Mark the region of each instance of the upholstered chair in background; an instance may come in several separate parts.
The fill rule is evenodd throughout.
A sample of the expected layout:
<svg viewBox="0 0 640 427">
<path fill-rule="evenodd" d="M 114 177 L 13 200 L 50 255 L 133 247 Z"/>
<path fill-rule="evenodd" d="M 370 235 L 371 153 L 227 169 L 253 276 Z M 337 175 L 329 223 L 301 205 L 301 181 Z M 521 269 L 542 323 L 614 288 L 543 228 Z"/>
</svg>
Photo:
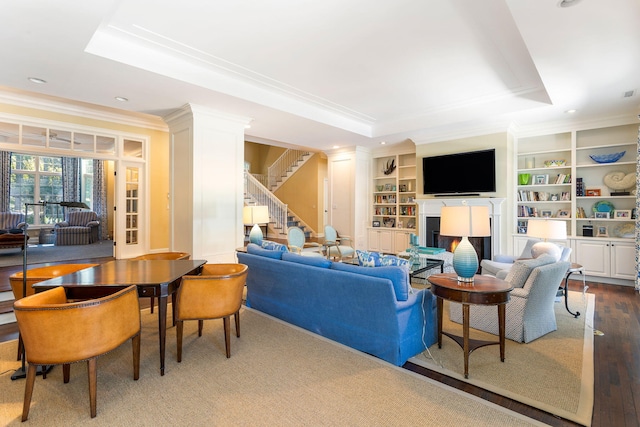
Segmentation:
<svg viewBox="0 0 640 427">
<path fill-rule="evenodd" d="M 331 225 L 326 225 L 324 229 L 325 231 L 325 242 L 324 242 L 327 258 L 341 260 L 347 258 L 353 258 L 355 255 L 355 250 L 352 245 L 352 239 L 348 236 L 339 236 L 336 230 Z"/>
<path fill-rule="evenodd" d="M 151 253 L 142 255 L 132 258 L 132 260 L 190 260 L 190 254 L 185 252 L 160 252 L 158 253 Z M 150 295 L 150 312 L 154 314 L 155 297 Z"/>
<path fill-rule="evenodd" d="M 99 222 L 97 214 L 91 211 L 75 211 L 67 213 L 67 219 L 54 225 L 55 239 L 55 246 L 70 245 L 81 245 L 94 243 L 99 240 Z"/>
<path fill-rule="evenodd" d="M 290 252 L 299 254 L 304 256 L 323 257 L 322 251 L 322 247 L 320 244 L 313 242 L 307 243 L 305 233 L 298 227 L 289 227 L 287 232 L 288 248 Z"/>
<path fill-rule="evenodd" d="M 23 339 L 28 366 L 23 407 L 22 421 L 27 421 L 38 366 L 63 365 L 63 383 L 68 383 L 70 376 L 70 364 L 87 360 L 91 418 L 97 415 L 96 395 L 97 391 L 97 357 L 115 349 L 128 340 L 132 340 L 134 380 L 139 379 L 141 319 L 136 285 L 123 289 L 113 288 L 113 294 L 97 299 L 68 303 L 64 288 L 58 287 L 20 299 L 13 304 L 19 329 Z"/>
<path fill-rule="evenodd" d="M 223 318 L 223 322 L 225 338 L 226 358 L 230 358 L 230 316 L 234 314 L 236 331 L 236 336 L 240 338 L 240 323 L 239 312 L 242 302 L 242 298 L 248 270 L 247 266 L 243 264 L 205 264 L 199 276 L 192 275 L 183 276 L 182 281 L 177 293 L 176 311 L 177 361 L 181 363 L 184 320 L 198 320 L 198 337 L 202 336 L 204 320 Z"/>
</svg>

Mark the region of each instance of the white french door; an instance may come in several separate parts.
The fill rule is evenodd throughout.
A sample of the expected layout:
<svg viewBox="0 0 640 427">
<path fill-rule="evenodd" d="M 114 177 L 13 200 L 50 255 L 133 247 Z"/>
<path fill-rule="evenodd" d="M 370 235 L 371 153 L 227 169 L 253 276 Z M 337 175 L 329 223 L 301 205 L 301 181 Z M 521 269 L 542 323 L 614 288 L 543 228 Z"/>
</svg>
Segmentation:
<svg viewBox="0 0 640 427">
<path fill-rule="evenodd" d="M 117 259 L 128 258 L 146 253 L 146 208 L 147 204 L 145 186 L 146 188 L 144 165 L 135 162 L 119 161 L 116 176 L 116 191 L 115 228 L 115 253 Z"/>
</svg>

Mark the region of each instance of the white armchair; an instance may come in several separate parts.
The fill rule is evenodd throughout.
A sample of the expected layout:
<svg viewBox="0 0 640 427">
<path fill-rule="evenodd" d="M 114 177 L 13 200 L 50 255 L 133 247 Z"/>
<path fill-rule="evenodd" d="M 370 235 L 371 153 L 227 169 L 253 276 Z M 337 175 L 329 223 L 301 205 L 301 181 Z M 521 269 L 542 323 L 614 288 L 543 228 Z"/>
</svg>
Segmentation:
<svg viewBox="0 0 640 427">
<path fill-rule="evenodd" d="M 521 254 L 519 255 L 509 255 L 499 254 L 495 256 L 493 260 L 482 260 L 480 264 L 481 268 L 481 274 L 494 276 L 501 279 L 504 279 L 515 262 L 519 259 L 525 259 L 532 258 L 531 248 L 541 240 L 537 239 L 528 239 L 528 240 Z M 561 247 L 562 251 L 559 261 L 569 261 L 571 252 L 571 248 L 559 245 Z"/>
</svg>

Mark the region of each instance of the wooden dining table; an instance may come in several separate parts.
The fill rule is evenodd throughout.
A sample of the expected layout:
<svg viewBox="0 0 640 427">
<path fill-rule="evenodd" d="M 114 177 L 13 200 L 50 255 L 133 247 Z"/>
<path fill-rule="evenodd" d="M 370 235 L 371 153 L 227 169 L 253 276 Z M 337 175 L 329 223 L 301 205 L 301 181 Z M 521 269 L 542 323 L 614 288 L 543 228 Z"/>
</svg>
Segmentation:
<svg viewBox="0 0 640 427">
<path fill-rule="evenodd" d="M 60 286 L 65 287 L 67 298 L 80 300 L 103 297 L 113 292 L 113 287 L 126 287 L 132 285 L 137 285 L 139 297 L 149 297 L 153 296 L 158 298 L 158 322 L 160 365 L 160 373 L 164 376 L 165 366 L 165 358 L 168 298 L 171 294 L 174 307 L 176 292 L 180 284 L 182 276 L 199 274 L 202 266 L 206 264 L 207 260 L 115 260 L 89 268 L 34 284 L 33 288 L 38 292 Z M 175 316 L 172 322 L 175 326 Z"/>
</svg>

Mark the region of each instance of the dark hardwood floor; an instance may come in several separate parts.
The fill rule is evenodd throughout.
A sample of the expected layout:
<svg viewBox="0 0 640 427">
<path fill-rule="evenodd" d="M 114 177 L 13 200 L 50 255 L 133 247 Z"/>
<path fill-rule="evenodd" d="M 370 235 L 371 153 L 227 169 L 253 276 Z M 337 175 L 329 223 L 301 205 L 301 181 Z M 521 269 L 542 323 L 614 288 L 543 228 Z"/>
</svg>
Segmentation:
<svg viewBox="0 0 640 427">
<path fill-rule="evenodd" d="M 595 336 L 595 371 L 594 386 L 595 398 L 592 422 L 592 427 L 640 427 L 640 295 L 630 287 L 589 282 L 588 292 L 596 295 L 596 303 L 593 328 L 604 332 L 604 336 Z M 564 420 L 545 412 L 457 380 L 407 362 L 404 367 L 421 374 L 532 418 L 553 426 L 576 426 L 573 422 Z M 0 342 L 17 339 L 17 325 L 13 323 L 6 325 L 0 325 Z M 9 290 L 8 277 L 16 271 L 20 271 L 21 266 L 0 268 L 0 290 Z M 581 291 L 582 281 L 569 281 L 570 290 Z M 101 258 L 99 259 L 78 260 L 77 262 L 105 262 L 113 258 Z M 141 298 L 141 307 L 149 306 L 149 298 Z"/>
</svg>

